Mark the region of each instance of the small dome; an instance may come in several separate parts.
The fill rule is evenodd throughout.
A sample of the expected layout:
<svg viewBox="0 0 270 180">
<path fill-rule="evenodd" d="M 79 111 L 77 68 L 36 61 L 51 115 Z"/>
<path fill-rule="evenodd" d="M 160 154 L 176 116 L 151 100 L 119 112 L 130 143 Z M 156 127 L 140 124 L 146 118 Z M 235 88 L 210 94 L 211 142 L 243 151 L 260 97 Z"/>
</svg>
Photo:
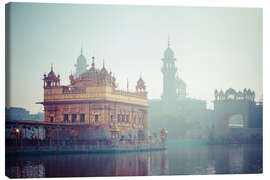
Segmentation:
<svg viewBox="0 0 270 180">
<path fill-rule="evenodd" d="M 103 65 L 103 68 L 101 70 L 102 73 L 107 73 L 107 71 L 105 67 Z"/>
<path fill-rule="evenodd" d="M 53 70 L 53 65 L 51 65 L 51 70 L 48 74 L 48 78 L 56 78 L 56 75 Z"/>
<path fill-rule="evenodd" d="M 226 94 L 236 94 L 236 91 L 234 89 L 230 88 L 226 91 L 225 95 Z"/>
<path fill-rule="evenodd" d="M 137 84 L 144 84 L 144 82 L 142 78 L 140 76 L 140 78 L 137 82 Z"/>
<path fill-rule="evenodd" d="M 168 47 L 165 51 L 164 53 L 164 57 L 167 58 L 174 58 L 174 53 L 170 47 Z"/>
<path fill-rule="evenodd" d="M 87 63 L 86 58 L 81 54 L 77 59 L 77 64 L 83 64 L 83 65 Z"/>
<path fill-rule="evenodd" d="M 177 85 L 180 87 L 186 87 L 186 84 L 183 80 L 178 77 L 177 78 Z"/>
<path fill-rule="evenodd" d="M 138 81 L 137 80 L 136 91 L 140 90 L 144 90 L 144 92 L 146 88 L 145 83 L 142 78 L 141 75 Z"/>
<path fill-rule="evenodd" d="M 102 73 L 107 73 L 107 71 L 105 67 L 104 60 L 103 62 L 103 66 L 101 70 Z"/>
<path fill-rule="evenodd" d="M 52 71 L 48 73 L 48 77 L 56 77 L 55 73 Z"/>
<path fill-rule="evenodd" d="M 168 46 L 166 50 L 164 52 L 164 58 L 169 59 L 175 58 L 174 57 L 174 53 L 172 49 L 170 47 L 170 41 L 168 38 Z"/>
</svg>

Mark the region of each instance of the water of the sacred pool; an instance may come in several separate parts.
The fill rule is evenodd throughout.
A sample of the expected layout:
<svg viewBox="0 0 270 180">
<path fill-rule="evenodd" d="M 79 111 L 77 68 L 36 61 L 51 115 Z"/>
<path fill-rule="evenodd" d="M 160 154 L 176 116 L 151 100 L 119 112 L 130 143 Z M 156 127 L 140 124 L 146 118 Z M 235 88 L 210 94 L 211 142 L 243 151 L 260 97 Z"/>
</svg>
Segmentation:
<svg viewBox="0 0 270 180">
<path fill-rule="evenodd" d="M 54 177 L 79 177 L 102 176 L 136 176 L 159 175 L 179 175 L 202 174 L 219 174 L 254 173 L 262 173 L 262 145 L 216 145 L 194 144 L 183 144 L 175 142 L 168 142 L 168 149 L 164 151 L 138 152 L 122 153 L 90 154 L 74 154 L 52 155 L 28 156 L 18 156 L 6 157 L 6 176 L 14 178 Z"/>
</svg>

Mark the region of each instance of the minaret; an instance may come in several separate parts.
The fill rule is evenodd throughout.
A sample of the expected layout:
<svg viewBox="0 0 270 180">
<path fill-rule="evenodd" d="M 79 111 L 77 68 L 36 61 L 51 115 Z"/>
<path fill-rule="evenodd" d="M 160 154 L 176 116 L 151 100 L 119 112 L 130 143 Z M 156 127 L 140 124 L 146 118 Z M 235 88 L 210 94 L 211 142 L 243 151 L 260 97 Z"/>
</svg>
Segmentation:
<svg viewBox="0 0 270 180">
<path fill-rule="evenodd" d="M 163 101 L 174 101 L 177 99 L 176 88 L 176 76 L 177 68 L 175 67 L 175 63 L 176 59 L 174 57 L 174 53 L 170 47 L 170 41 L 168 38 L 168 46 L 164 53 L 164 57 L 161 59 L 163 63 L 163 66 L 161 70 L 163 74 L 163 93 L 161 97 Z"/>
<path fill-rule="evenodd" d="M 77 63 L 75 65 L 76 70 L 75 75 L 76 79 L 77 78 L 83 73 L 87 70 L 88 65 L 86 59 L 83 55 L 83 51 L 81 47 L 81 53 L 79 57 L 77 59 Z"/>
</svg>

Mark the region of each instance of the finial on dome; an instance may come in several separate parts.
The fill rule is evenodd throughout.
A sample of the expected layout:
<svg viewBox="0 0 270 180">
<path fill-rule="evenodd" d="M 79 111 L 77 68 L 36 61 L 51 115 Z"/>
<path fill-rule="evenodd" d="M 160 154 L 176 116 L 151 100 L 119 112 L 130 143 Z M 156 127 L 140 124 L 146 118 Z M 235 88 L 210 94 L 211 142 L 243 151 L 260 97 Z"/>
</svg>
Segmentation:
<svg viewBox="0 0 270 180">
<path fill-rule="evenodd" d="M 142 73 L 140 73 L 140 77 L 138 81 L 137 80 L 136 90 L 137 92 L 144 91 L 145 91 L 146 88 L 145 83 L 142 78 L 142 74 L 141 76 Z"/>
<path fill-rule="evenodd" d="M 83 43 L 81 41 L 81 56 L 83 53 Z"/>
<path fill-rule="evenodd" d="M 103 66 L 101 70 L 101 72 L 107 73 L 107 71 L 105 67 L 105 63 L 103 58 Z"/>
<path fill-rule="evenodd" d="M 92 65 L 91 69 L 94 70 L 95 68 L 95 57 L 93 55 L 92 60 Z"/>
<path fill-rule="evenodd" d="M 168 47 L 170 47 L 170 37 L 168 35 Z"/>
</svg>

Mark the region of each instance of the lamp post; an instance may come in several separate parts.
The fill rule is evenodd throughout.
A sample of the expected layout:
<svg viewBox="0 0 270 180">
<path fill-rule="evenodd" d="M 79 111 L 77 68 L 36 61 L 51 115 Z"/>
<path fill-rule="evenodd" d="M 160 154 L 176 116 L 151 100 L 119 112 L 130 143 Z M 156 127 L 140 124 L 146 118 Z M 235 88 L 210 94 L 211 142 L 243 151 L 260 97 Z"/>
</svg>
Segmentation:
<svg viewBox="0 0 270 180">
<path fill-rule="evenodd" d="M 16 150 L 18 153 L 18 141 L 20 130 L 17 128 L 15 128 L 16 144 Z"/>
</svg>

